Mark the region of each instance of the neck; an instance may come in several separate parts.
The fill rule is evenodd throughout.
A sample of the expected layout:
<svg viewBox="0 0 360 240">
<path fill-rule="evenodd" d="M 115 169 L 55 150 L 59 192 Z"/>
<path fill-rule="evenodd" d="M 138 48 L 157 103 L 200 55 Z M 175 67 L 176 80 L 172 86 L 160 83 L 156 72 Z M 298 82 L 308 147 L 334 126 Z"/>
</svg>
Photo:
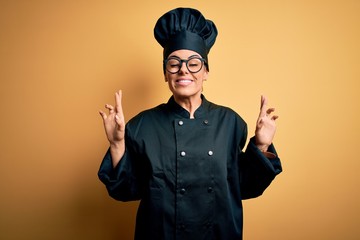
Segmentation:
<svg viewBox="0 0 360 240">
<path fill-rule="evenodd" d="M 187 97 L 183 98 L 178 96 L 174 96 L 174 100 L 182 107 L 187 110 L 190 114 L 190 118 L 194 118 L 194 114 L 195 112 L 200 106 L 202 102 L 201 96 Z"/>
</svg>

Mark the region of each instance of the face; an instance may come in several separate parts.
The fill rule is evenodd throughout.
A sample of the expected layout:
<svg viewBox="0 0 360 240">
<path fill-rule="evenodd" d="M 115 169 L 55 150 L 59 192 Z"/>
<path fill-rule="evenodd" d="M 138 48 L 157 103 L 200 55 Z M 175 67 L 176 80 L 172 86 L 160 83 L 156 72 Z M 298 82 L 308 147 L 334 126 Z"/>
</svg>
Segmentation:
<svg viewBox="0 0 360 240">
<path fill-rule="evenodd" d="M 181 99 L 200 98 L 204 81 L 208 78 L 208 72 L 204 64 L 200 71 L 195 73 L 191 73 L 186 66 L 187 65 L 183 62 L 179 72 L 172 74 L 165 70 L 165 79 L 168 83 L 170 91 L 171 91 L 176 99 Z M 168 58 L 171 57 L 176 57 L 181 59 L 186 60 L 194 56 L 201 57 L 199 54 L 194 51 L 188 50 L 178 50 L 171 53 Z"/>
</svg>

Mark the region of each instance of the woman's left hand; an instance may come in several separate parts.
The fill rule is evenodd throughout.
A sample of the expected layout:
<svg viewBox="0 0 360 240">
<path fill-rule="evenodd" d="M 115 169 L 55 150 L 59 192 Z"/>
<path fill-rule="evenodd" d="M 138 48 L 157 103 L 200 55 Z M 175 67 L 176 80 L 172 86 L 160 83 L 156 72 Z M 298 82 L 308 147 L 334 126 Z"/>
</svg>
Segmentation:
<svg viewBox="0 0 360 240">
<path fill-rule="evenodd" d="M 273 140 L 275 133 L 276 129 L 276 125 L 275 120 L 279 117 L 276 115 L 272 115 L 272 114 L 275 110 L 275 108 L 267 108 L 268 99 L 264 96 L 261 96 L 261 100 L 260 113 L 256 123 L 255 138 L 257 147 L 263 152 L 266 152 L 271 144 Z"/>
</svg>

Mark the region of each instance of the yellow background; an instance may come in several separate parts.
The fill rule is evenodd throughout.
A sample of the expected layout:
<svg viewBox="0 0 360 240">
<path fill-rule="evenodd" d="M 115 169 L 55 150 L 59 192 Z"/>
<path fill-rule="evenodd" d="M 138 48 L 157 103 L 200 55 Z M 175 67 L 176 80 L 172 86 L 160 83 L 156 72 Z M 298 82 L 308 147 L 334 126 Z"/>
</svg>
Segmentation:
<svg viewBox="0 0 360 240">
<path fill-rule="evenodd" d="M 233 108 L 247 121 L 252 136 L 258 112 L 261 94 L 267 95 L 279 116 L 277 134 L 274 141 L 283 162 L 284 170 L 262 197 L 244 202 L 244 236 L 246 240 L 271 239 L 301 240 L 306 239 L 360 239 L 359 174 L 360 95 L 360 0 L 297 0 L 167 1 L 163 0 L 141 1 L 40 1 L 1 0 L 0 5 L 0 95 L 1 122 L 0 137 L 0 239 L 132 239 L 137 202 L 121 203 L 109 198 L 104 187 L 97 178 L 98 167 L 108 146 L 98 111 L 106 103 L 113 103 L 113 93 L 120 88 L 124 91 L 123 105 L 127 120 L 140 111 L 166 101 L 170 95 L 162 74 L 162 50 L 153 37 L 153 26 L 160 15 L 175 7 L 186 6 L 198 8 L 208 18 L 215 22 L 219 30 L 218 39 L 209 56 L 211 74 L 204 87 L 204 93 L 209 100 Z"/>
</svg>

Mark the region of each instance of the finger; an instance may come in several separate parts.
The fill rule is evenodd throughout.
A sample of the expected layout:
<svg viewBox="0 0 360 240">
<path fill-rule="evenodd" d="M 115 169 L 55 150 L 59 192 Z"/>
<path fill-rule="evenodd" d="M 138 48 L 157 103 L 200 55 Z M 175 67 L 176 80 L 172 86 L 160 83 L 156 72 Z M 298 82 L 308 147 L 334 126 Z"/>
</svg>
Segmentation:
<svg viewBox="0 0 360 240">
<path fill-rule="evenodd" d="M 113 106 L 109 104 L 105 104 L 105 108 L 107 108 L 108 110 L 112 110 L 115 108 Z"/>
<path fill-rule="evenodd" d="M 275 116 L 271 116 L 273 117 L 270 119 L 276 121 L 274 120 L 278 119 L 278 116 L 277 115 L 273 115 Z"/>
<path fill-rule="evenodd" d="M 124 119 L 119 117 L 118 115 L 115 115 L 115 120 L 117 124 L 119 130 L 123 131 L 124 129 Z"/>
<path fill-rule="evenodd" d="M 269 115 L 276 110 L 274 109 L 276 108 L 270 108 L 266 110 L 266 114 Z"/>
<path fill-rule="evenodd" d="M 115 104 L 116 102 L 115 109 L 116 111 L 120 118 L 121 117 L 123 116 L 122 103 L 122 92 L 120 89 L 119 91 L 115 93 Z"/>
<path fill-rule="evenodd" d="M 103 120 L 104 120 L 108 117 L 107 116 L 103 111 L 99 110 L 99 114 L 100 114 Z"/>
<path fill-rule="evenodd" d="M 261 96 L 260 112 L 259 117 L 267 116 L 266 115 L 267 102 L 268 102 L 266 97 L 262 95 Z"/>
<path fill-rule="evenodd" d="M 112 105 L 108 104 L 107 105 L 106 103 L 105 108 L 109 110 L 109 114 L 110 114 L 114 113 L 115 109 Z"/>
</svg>

